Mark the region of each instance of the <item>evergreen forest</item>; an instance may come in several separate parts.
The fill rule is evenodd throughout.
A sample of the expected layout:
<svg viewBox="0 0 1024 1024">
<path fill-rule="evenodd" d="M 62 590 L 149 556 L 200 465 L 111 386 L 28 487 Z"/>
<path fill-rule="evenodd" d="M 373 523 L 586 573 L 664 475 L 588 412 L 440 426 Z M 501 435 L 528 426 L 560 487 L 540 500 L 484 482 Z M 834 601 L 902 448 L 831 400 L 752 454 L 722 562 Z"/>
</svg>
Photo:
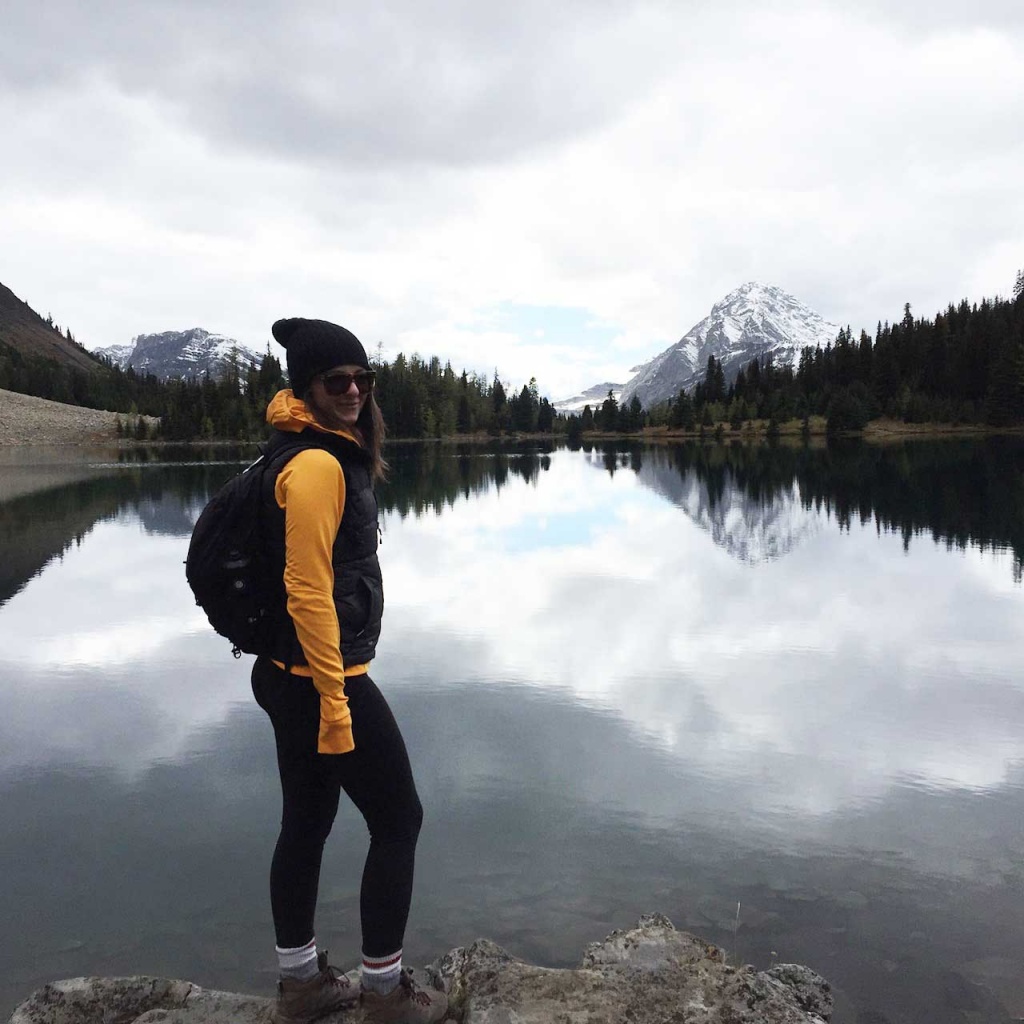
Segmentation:
<svg viewBox="0 0 1024 1024">
<path fill-rule="evenodd" d="M 709 356 L 704 380 L 690 392 L 681 391 L 675 400 L 645 411 L 636 398 L 621 408 L 611 392 L 600 406 L 567 416 L 557 413 L 532 379 L 517 390 L 494 374 L 490 380 L 417 355 L 373 360 L 378 379 L 377 396 L 391 437 L 408 439 L 515 433 L 567 434 L 572 441 L 589 432 L 634 433 L 650 427 L 683 432 L 738 430 L 751 421 L 767 422 L 769 434 L 782 422 L 825 417 L 830 432 L 856 432 L 879 416 L 914 423 L 982 424 L 997 427 L 1024 424 L 1024 271 L 1018 272 L 1012 299 L 987 299 L 972 305 L 964 300 L 929 319 L 915 318 L 908 303 L 898 323 L 879 323 L 873 336 L 844 328 L 829 346 L 803 350 L 796 366 L 776 365 L 770 356 L 750 362 L 728 383 L 721 362 Z M 106 363 L 93 372 L 73 368 L 0 344 L 0 388 L 76 405 L 123 411 L 123 433 L 141 440 L 252 440 L 266 435 L 265 405 L 287 381 L 280 362 L 270 351 L 256 361 L 234 358 L 220 377 L 165 381 Z M 142 417 L 160 418 L 156 428 Z"/>
<path fill-rule="evenodd" d="M 860 431 L 869 421 L 882 417 L 913 423 L 981 424 L 1000 427 L 1024 423 L 1024 273 L 1017 273 L 1013 299 L 987 299 L 972 306 L 965 300 L 930 319 L 915 319 L 908 303 L 899 323 L 879 323 L 873 337 L 863 330 L 856 340 L 848 327 L 840 332 L 833 345 L 803 350 L 796 366 L 776 366 L 770 358 L 750 362 L 727 387 L 721 365 L 709 356 L 705 379 L 691 394 L 683 393 L 653 415 L 668 425 L 686 430 L 723 423 L 735 428 L 755 418 L 775 424 L 798 418 L 807 423 L 811 416 L 826 416 L 830 432 Z"/>
</svg>

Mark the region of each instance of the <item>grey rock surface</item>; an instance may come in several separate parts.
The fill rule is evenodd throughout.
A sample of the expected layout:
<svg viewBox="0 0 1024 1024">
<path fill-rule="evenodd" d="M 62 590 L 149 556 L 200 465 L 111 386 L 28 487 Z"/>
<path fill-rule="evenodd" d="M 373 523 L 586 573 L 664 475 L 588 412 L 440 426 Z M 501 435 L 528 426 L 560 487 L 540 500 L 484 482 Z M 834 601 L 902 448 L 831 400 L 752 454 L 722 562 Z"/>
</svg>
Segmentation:
<svg viewBox="0 0 1024 1024">
<path fill-rule="evenodd" d="M 145 976 L 133 976 L 122 978 L 79 978 L 54 982 L 45 986 L 16 1008 L 9 1024 L 167 1024 L 269 1024 L 272 1000 L 204 989 L 189 982 Z"/>
<path fill-rule="evenodd" d="M 644 916 L 633 929 L 614 932 L 605 941 L 589 946 L 578 968 L 569 970 L 546 969 L 523 963 L 486 939 L 452 951 L 432 966 L 449 991 L 453 1011 L 462 1024 L 619 1024 L 669 1024 L 824 1024 L 831 1019 L 832 999 L 829 984 L 809 969 L 795 965 L 779 965 L 766 972 L 728 965 L 721 950 L 685 932 L 678 932 L 667 918 L 660 915 Z"/>
<path fill-rule="evenodd" d="M 128 418 L 125 414 L 74 406 L 0 389 L 0 446 L 79 445 L 117 440 L 116 424 L 119 418 L 124 421 Z M 145 417 L 147 423 L 156 423 L 152 417 Z"/>
<path fill-rule="evenodd" d="M 449 1020 L 461 1024 L 691 1024 L 827 1024 L 833 1011 L 830 984 L 806 967 L 780 964 L 765 972 L 727 964 L 722 951 L 688 933 L 677 931 L 667 917 L 653 915 L 642 918 L 634 928 L 614 932 L 603 941 L 589 946 L 576 969 L 548 969 L 526 964 L 485 938 L 452 950 L 427 968 L 421 983 L 446 988 L 451 1003 Z M 270 1024 L 271 999 L 204 990 L 188 982 L 138 976 L 118 979 L 84 978 L 47 984 L 16 1009 L 9 1024 L 237 1024 Z M 325 1024 L 359 1024 L 363 1014 L 356 1009 L 322 1018 Z"/>
</svg>

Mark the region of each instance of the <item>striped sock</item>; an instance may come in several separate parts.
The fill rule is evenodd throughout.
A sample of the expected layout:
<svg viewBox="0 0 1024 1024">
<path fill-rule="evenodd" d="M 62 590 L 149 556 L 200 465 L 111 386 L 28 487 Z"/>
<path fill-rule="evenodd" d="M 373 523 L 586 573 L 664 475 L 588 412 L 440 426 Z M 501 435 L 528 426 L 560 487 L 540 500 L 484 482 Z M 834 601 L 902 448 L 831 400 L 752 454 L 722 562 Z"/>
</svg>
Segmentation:
<svg viewBox="0 0 1024 1024">
<path fill-rule="evenodd" d="M 317 974 L 318 969 L 316 941 L 315 937 L 306 944 L 299 947 L 289 948 L 275 947 L 277 954 L 280 974 L 282 978 L 290 978 L 302 981 L 308 980 Z"/>
<path fill-rule="evenodd" d="M 381 957 L 371 957 L 364 955 L 362 960 L 361 975 L 361 983 L 364 988 L 382 995 L 386 995 L 398 985 L 401 974 L 402 964 L 402 951 L 400 948 L 396 953 Z"/>
</svg>

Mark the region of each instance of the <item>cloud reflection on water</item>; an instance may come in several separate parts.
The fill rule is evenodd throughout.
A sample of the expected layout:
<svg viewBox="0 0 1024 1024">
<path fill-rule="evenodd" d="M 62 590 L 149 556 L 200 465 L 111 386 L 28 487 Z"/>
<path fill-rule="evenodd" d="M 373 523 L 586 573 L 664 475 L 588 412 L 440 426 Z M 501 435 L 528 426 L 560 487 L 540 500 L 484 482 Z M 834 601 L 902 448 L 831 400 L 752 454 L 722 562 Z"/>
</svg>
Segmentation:
<svg viewBox="0 0 1024 1024">
<path fill-rule="evenodd" d="M 1003 784 L 1011 767 L 1024 759 L 1024 699 L 1012 669 L 1024 638 L 1021 590 L 1009 581 L 1009 556 L 970 550 L 952 553 L 924 541 L 905 551 L 900 537 L 854 523 L 845 533 L 790 495 L 752 518 L 741 513 L 746 498 L 737 490 L 718 497 L 734 532 L 745 522 L 770 523 L 787 539 L 786 556 L 753 564 L 736 560 L 737 545 L 679 509 L 692 509 L 692 479 L 672 497 L 665 473 L 653 477 L 651 459 L 637 473 L 564 451 L 553 454 L 549 470 L 528 480 L 512 475 L 503 484 L 428 515 L 384 515 L 384 561 L 388 606 L 378 672 L 392 689 L 432 682 L 539 689 L 613 713 L 635 742 L 655 747 L 701 777 L 729 779 L 741 803 L 813 816 L 878 798 L 898 779 L 938 788 L 988 789 Z M 7 766 L 79 757 L 132 769 L 150 759 L 172 757 L 195 729 L 223 720 L 234 703 L 248 699 L 247 658 L 235 663 L 192 603 L 180 570 L 187 539 L 171 530 L 142 531 L 137 513 L 102 523 L 4 607 L 0 626 L 17 642 L 4 645 L 8 687 Z M 47 689 L 59 690 L 78 710 L 59 733 L 30 727 L 35 700 Z M 100 709 L 87 710 L 98 701 L 114 719 L 131 718 L 133 743 L 96 744 Z M 181 523 L 182 506 L 171 496 L 143 508 L 146 522 Z M 163 727 L 145 728 L 147 715 Z"/>
<path fill-rule="evenodd" d="M 473 667 L 451 662 L 457 673 L 561 690 L 617 712 L 627 726 L 705 771 L 758 777 L 757 760 L 805 762 L 798 773 L 773 771 L 758 784 L 760 798 L 814 814 L 880 795 L 895 778 L 910 777 L 932 786 L 998 787 L 1011 764 L 1024 755 L 1024 704 L 1011 667 L 1024 637 L 1021 589 L 1008 589 L 1010 558 L 971 550 L 954 554 L 922 541 L 904 553 L 902 538 L 854 523 L 848 531 L 800 528 L 801 541 L 785 558 L 751 567 L 737 561 L 704 530 L 641 486 L 632 472 L 595 473 L 568 453 L 559 453 L 536 489 L 511 483 L 499 498 L 456 506 L 443 517 L 408 521 L 387 543 L 390 650 L 408 650 L 407 629 L 446 636 L 485 635 Z M 556 544 L 506 545 L 505 539 L 540 524 L 568 524 Z M 810 514 L 796 503 L 801 521 Z"/>
</svg>

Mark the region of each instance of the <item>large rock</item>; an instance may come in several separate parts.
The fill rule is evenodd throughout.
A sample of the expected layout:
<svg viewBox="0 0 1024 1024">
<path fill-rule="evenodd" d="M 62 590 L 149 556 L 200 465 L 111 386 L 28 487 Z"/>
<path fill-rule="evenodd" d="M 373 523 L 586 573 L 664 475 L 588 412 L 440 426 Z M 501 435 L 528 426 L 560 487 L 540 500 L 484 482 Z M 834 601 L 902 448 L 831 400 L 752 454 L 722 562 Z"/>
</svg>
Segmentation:
<svg viewBox="0 0 1024 1024">
<path fill-rule="evenodd" d="M 452 1020 L 467 1024 L 683 1024 L 828 1024 L 833 1003 L 828 983 L 804 966 L 779 965 L 765 972 L 727 964 L 721 950 L 687 933 L 677 931 L 666 917 L 654 915 L 642 918 L 635 928 L 616 932 L 587 949 L 578 969 L 547 969 L 525 964 L 486 938 L 453 950 L 426 969 L 428 983 L 449 991 Z M 16 1010 L 9 1024 L 248 1024 L 269 1024 L 271 1000 L 204 990 L 187 982 L 136 977 L 120 979 L 75 979 L 44 986 Z M 323 1018 L 325 1024 L 359 1024 L 362 1015 L 356 1010 Z"/>
<path fill-rule="evenodd" d="M 721 950 L 687 933 L 677 931 L 666 917 L 654 915 L 642 918 L 634 929 L 616 932 L 587 950 L 579 968 L 568 970 L 545 969 L 523 963 L 486 939 L 452 951 L 431 968 L 448 988 L 453 1007 L 463 1024 L 616 1024 L 669 1024 L 823 1024 L 831 1019 L 832 1001 L 829 984 L 809 969 L 795 965 L 779 965 L 766 972 L 728 965 Z"/>
<path fill-rule="evenodd" d="M 77 978 L 48 984 L 15 1009 L 9 1024 L 154 1024 L 269 1024 L 272 1000 L 203 989 L 188 982 L 144 976 L 120 978 Z"/>
</svg>

